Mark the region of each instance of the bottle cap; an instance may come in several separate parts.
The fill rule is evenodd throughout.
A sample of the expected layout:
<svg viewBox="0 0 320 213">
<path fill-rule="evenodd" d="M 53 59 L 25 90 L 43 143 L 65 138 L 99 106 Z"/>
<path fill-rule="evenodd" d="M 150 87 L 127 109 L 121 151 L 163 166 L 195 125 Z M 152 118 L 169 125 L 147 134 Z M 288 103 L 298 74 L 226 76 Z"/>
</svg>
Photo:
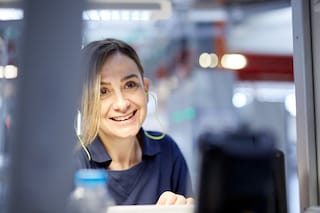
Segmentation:
<svg viewBox="0 0 320 213">
<path fill-rule="evenodd" d="M 106 184 L 107 180 L 107 173 L 105 170 L 93 169 L 79 169 L 75 174 L 74 180 L 76 186 L 94 186 Z"/>
</svg>

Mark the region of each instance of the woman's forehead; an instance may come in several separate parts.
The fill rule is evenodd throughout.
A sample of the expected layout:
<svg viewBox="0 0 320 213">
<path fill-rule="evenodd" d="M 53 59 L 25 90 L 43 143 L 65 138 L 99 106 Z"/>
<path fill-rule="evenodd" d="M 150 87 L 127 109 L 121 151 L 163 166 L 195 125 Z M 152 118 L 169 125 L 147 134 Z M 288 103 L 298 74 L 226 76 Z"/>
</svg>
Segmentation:
<svg viewBox="0 0 320 213">
<path fill-rule="evenodd" d="M 115 69 L 110 67 L 105 67 L 105 68 L 101 70 L 100 74 L 100 78 L 103 79 L 111 79 L 109 80 L 116 79 L 124 79 L 129 77 L 127 76 L 137 76 L 138 78 L 142 78 L 141 72 L 136 68 L 131 68 L 125 69 L 119 68 Z"/>
</svg>

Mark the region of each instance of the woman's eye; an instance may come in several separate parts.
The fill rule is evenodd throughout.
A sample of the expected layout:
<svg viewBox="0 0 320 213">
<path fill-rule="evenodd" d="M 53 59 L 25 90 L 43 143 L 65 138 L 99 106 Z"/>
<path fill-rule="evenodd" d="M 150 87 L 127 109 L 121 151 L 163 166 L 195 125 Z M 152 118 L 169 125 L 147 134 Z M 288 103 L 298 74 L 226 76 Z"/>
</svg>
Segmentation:
<svg viewBox="0 0 320 213">
<path fill-rule="evenodd" d="M 131 82 L 127 82 L 125 88 L 129 89 L 133 88 L 137 88 L 138 87 L 138 83 L 137 83 L 133 81 L 129 81 Z"/>
<path fill-rule="evenodd" d="M 101 88 L 100 90 L 100 94 L 103 95 L 108 95 L 110 92 L 111 91 L 107 88 Z"/>
</svg>

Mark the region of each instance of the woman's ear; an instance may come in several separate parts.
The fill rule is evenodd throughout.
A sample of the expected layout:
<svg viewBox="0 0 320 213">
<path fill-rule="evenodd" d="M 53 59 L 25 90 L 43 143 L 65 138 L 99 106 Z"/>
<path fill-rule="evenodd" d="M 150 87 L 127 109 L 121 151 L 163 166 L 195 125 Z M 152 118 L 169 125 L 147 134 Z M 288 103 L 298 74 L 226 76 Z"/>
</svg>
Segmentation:
<svg viewBox="0 0 320 213">
<path fill-rule="evenodd" d="M 148 93 L 150 85 L 149 79 L 144 77 L 144 80 L 145 92 Z"/>
<path fill-rule="evenodd" d="M 149 79 L 148 78 L 144 78 L 144 82 L 145 92 L 147 98 L 147 102 L 149 102 L 149 85 L 150 87 Z"/>
</svg>

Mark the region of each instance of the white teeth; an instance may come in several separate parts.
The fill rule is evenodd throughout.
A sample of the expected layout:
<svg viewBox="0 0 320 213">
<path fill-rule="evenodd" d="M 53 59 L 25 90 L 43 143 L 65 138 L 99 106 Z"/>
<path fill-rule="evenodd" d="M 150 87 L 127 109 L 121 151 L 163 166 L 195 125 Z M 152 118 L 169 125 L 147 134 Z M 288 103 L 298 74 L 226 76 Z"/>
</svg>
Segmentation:
<svg viewBox="0 0 320 213">
<path fill-rule="evenodd" d="M 134 113 L 132 113 L 124 117 L 114 117 L 111 119 L 118 121 L 123 121 L 127 120 L 132 117 Z"/>
</svg>

